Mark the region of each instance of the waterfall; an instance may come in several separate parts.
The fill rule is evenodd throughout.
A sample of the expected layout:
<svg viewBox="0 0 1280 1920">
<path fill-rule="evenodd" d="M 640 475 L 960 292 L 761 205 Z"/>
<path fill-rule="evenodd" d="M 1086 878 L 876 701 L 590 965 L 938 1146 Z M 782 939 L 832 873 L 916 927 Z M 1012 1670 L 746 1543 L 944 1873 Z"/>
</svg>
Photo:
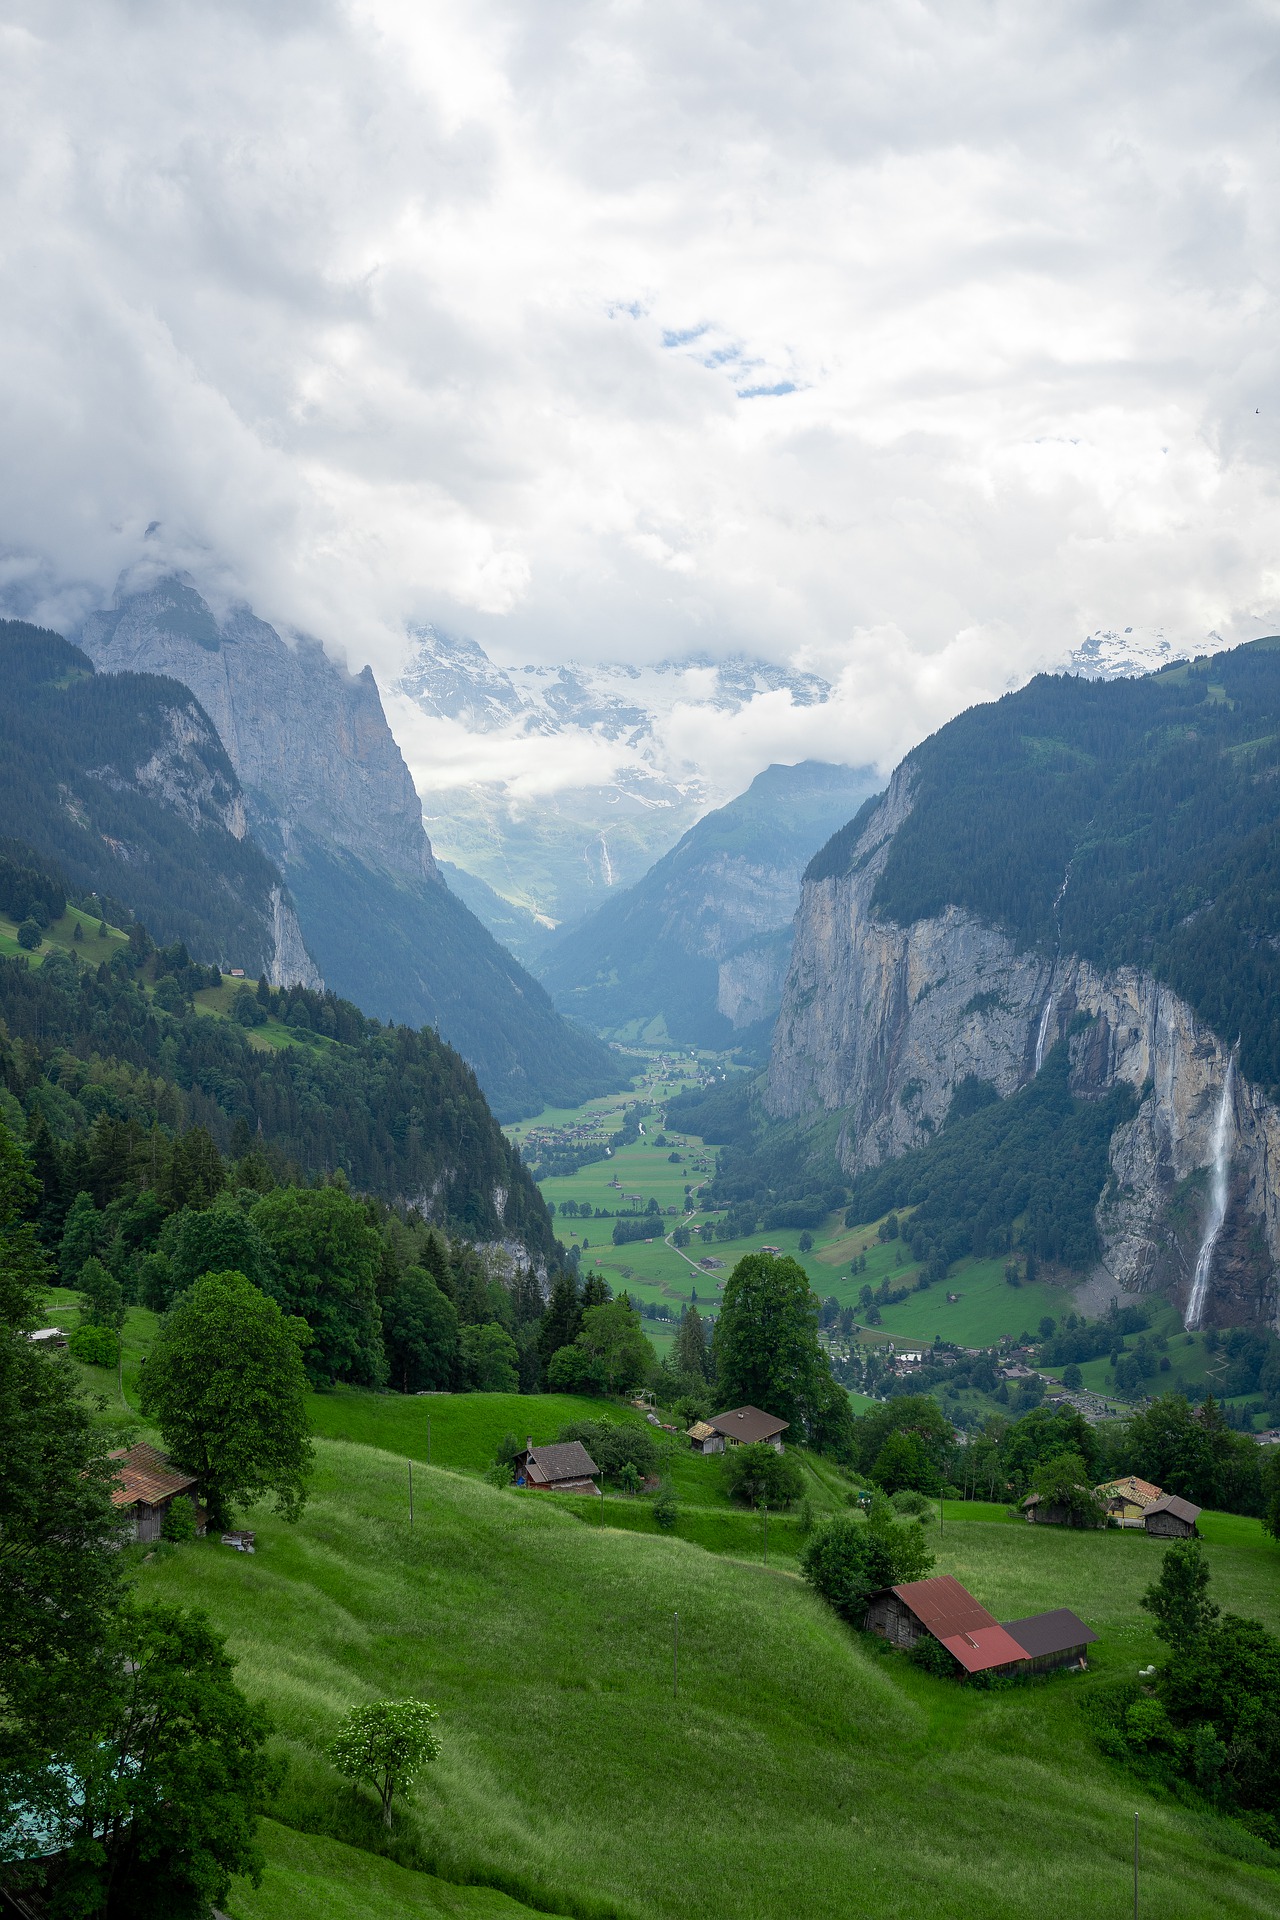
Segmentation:
<svg viewBox="0 0 1280 1920">
<path fill-rule="evenodd" d="M 1054 1005 L 1054 985 L 1061 948 L 1061 906 L 1070 880 L 1072 863 L 1069 859 L 1062 881 L 1053 901 L 1053 911 L 1055 927 L 1055 941 L 1050 970 L 1048 993 L 1039 1024 L 1034 1055 L 1034 1073 L 1038 1074 L 1042 1066 L 1050 1020 Z"/>
<path fill-rule="evenodd" d="M 1209 1282 L 1214 1251 L 1226 1214 L 1231 1153 L 1231 1132 L 1234 1056 L 1229 1056 L 1214 1131 L 1210 1205 L 1205 1234 L 1199 1252 L 1184 1321 L 1185 1330 L 1192 1331 L 1199 1327 Z"/>
<path fill-rule="evenodd" d="M 1036 1043 L 1034 1061 L 1034 1072 L 1038 1074 L 1042 1066 L 1046 1039 L 1054 1003 L 1051 975 L 1050 989 L 1040 1020 Z"/>
</svg>

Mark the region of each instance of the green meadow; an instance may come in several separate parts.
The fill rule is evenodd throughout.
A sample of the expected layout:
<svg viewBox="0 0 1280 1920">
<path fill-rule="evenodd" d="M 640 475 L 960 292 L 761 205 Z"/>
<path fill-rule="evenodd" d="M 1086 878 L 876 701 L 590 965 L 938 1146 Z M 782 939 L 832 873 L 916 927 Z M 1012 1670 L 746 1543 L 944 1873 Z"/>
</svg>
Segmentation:
<svg viewBox="0 0 1280 1920">
<path fill-rule="evenodd" d="M 291 1766 L 266 1836 L 270 1868 L 261 1892 L 237 1888 L 228 1908 L 235 1920 L 313 1913 L 500 1914 L 494 1893 L 552 1915 L 649 1917 L 920 1916 L 989 1920 L 1048 1914 L 1100 1920 L 1128 1910 L 1133 1808 L 1142 1815 L 1144 1910 L 1175 1920 L 1280 1914 L 1280 1874 L 1267 1851 L 1225 1822 L 1142 1791 L 1096 1753 L 1079 1706 L 1091 1687 L 1143 1664 L 1158 1651 L 1137 1599 L 1159 1564 L 1158 1546 L 1129 1532 L 1082 1536 L 945 1514 L 937 1570 L 956 1573 L 1000 1618 L 1071 1604 L 1101 1633 L 1091 1672 L 986 1694 L 934 1679 L 844 1628 L 786 1567 L 579 1518 L 558 1498 L 493 1489 L 469 1474 L 434 1466 L 415 1470 L 416 1522 L 409 1528 L 400 1453 L 320 1437 L 314 1495 L 296 1528 L 256 1513 L 259 1552 L 250 1559 L 204 1541 L 143 1564 L 144 1593 L 200 1604 L 229 1636 L 246 1690 L 269 1704 Z M 385 1695 L 426 1697 L 440 1708 L 445 1751 L 385 1840 L 371 1798 L 354 1796 L 323 1757 L 341 1714 L 352 1703 Z M 1280 1626 L 1280 1550 L 1252 1522 L 1213 1519 L 1208 1543 L 1219 1601 Z M 673 1627 L 679 1612 L 679 1694 L 673 1698 Z"/>
</svg>

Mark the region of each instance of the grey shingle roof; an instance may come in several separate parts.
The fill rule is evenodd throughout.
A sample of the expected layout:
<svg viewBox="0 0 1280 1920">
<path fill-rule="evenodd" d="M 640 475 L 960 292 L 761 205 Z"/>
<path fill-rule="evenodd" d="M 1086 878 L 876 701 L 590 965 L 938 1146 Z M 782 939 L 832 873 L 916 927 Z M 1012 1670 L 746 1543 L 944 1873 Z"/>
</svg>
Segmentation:
<svg viewBox="0 0 1280 1920">
<path fill-rule="evenodd" d="M 583 1478 L 594 1478 L 600 1471 L 581 1442 L 577 1440 L 534 1448 L 529 1455 L 529 1463 L 539 1479 L 554 1481 Z"/>
</svg>

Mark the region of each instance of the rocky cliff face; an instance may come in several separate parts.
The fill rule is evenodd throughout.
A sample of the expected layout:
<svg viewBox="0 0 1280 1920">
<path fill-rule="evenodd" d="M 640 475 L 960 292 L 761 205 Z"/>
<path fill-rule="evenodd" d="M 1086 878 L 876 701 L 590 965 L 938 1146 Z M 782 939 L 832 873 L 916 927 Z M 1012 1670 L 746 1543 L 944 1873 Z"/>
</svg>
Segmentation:
<svg viewBox="0 0 1280 1920">
<path fill-rule="evenodd" d="M 423 825 L 421 803 L 386 719 L 371 671 L 351 676 L 308 639 L 291 645 L 243 606 L 218 617 L 188 581 L 169 576 L 118 594 L 114 608 L 87 619 L 80 642 L 97 665 L 115 674 L 137 669 L 170 676 L 195 692 L 217 729 L 244 791 L 252 840 L 282 866 L 290 890 L 273 904 L 276 937 L 275 970 L 327 984 L 374 1016 L 415 1027 L 432 1025 L 469 1061 L 500 1118 L 516 1118 L 549 1104 L 571 1106 L 625 1082 L 618 1063 L 599 1042 L 561 1021 L 546 994 L 443 883 Z"/>
<path fill-rule="evenodd" d="M 1097 1311 L 1109 1298 L 1158 1289 L 1186 1303 L 1201 1237 L 1215 1125 L 1228 1063 L 1228 1049 L 1175 994 L 1136 967 L 1102 973 L 1075 954 L 1019 951 L 1006 935 L 956 907 L 904 927 L 876 918 L 870 903 L 893 836 L 911 809 L 913 774 L 907 761 L 863 831 L 844 876 L 805 882 L 768 1076 L 765 1107 L 777 1119 L 835 1110 L 848 1116 L 840 1151 L 849 1171 L 871 1166 L 923 1142 L 944 1122 L 955 1087 L 969 1074 L 990 1082 L 1004 1098 L 1026 1083 L 1057 1039 L 1070 1036 L 1073 1090 L 1088 1098 L 1123 1080 L 1139 1095 L 1138 1112 L 1111 1138 L 1111 1179 L 1096 1212 L 1104 1252 L 1086 1300 Z M 1280 1256 L 1280 1110 L 1237 1073 L 1231 1115 L 1231 1200 L 1211 1279 L 1206 1321 L 1280 1323 L 1274 1276 Z"/>
<path fill-rule="evenodd" d="M 137 592 L 119 594 L 112 610 L 89 616 L 78 640 L 99 668 L 114 672 L 131 670 L 170 675 L 191 689 L 213 721 L 247 795 L 255 834 L 288 863 L 300 838 L 309 838 L 401 876 L 438 880 L 414 785 L 385 720 L 378 690 L 370 669 L 351 677 L 311 639 L 289 647 L 273 628 L 240 607 L 219 621 L 190 583 L 168 576 Z"/>
</svg>

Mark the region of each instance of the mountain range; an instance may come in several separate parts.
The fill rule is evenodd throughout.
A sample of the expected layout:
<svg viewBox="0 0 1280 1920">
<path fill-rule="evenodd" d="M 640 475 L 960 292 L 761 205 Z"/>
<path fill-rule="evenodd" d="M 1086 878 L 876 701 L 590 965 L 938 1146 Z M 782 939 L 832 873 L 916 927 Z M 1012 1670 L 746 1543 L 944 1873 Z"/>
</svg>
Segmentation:
<svg viewBox="0 0 1280 1920">
<path fill-rule="evenodd" d="M 802 871 L 817 846 L 879 784 L 873 771 L 806 762 L 793 766 L 770 766 L 736 800 L 703 816 L 637 884 L 613 895 L 595 914 L 556 940 L 540 963 L 541 976 L 556 1004 L 603 1033 L 716 1047 L 766 1042 L 785 978 Z"/>
<path fill-rule="evenodd" d="M 446 886 L 432 853 L 412 779 L 386 721 L 371 671 L 352 676 L 305 636 L 286 640 L 242 606 L 217 614 L 188 579 L 163 574 L 117 593 L 113 607 L 87 617 L 76 639 L 104 676 L 157 675 L 188 689 L 217 734 L 243 797 L 245 832 L 283 875 L 316 977 L 369 1013 L 412 1026 L 434 1025 L 472 1064 L 497 1113 L 510 1119 L 549 1104 L 570 1104 L 625 1083 L 616 1055 L 556 1014 L 546 993 Z"/>
<path fill-rule="evenodd" d="M 582 920 L 615 891 L 633 885 L 711 805 L 729 799 L 700 766 L 673 760 L 664 738 L 676 710 L 732 715 L 760 694 L 786 692 L 795 705 L 816 705 L 830 696 L 830 684 L 818 676 L 739 656 L 718 662 L 702 654 L 649 666 L 584 662 L 499 668 L 473 640 L 426 627 L 413 630 L 413 650 L 404 672 L 384 690 L 392 721 L 418 775 L 426 819 L 438 854 L 483 883 L 508 906 L 505 914 L 480 894 L 468 903 L 529 960 L 544 948 L 544 932 Z M 433 725 L 491 748 L 500 741 L 511 745 L 509 774 L 444 785 L 432 761 Z M 541 741 L 565 751 L 555 756 L 555 779 L 527 781 L 528 747 Z M 524 925 L 512 935 L 511 911 Z M 584 769 L 576 780 L 565 769 Z"/>
<path fill-rule="evenodd" d="M 1040 676 L 1019 692 L 961 715 L 905 757 L 888 784 L 809 863 L 762 1100 L 774 1123 L 839 1122 L 837 1156 L 849 1179 L 908 1155 L 911 1205 L 927 1208 L 944 1142 L 966 1126 L 987 1145 L 965 1162 L 965 1244 L 1008 1245 L 1026 1198 L 998 1194 L 988 1101 L 1020 1102 L 1044 1075 L 1062 1075 L 1060 1089 L 1026 1116 L 1025 1142 L 1086 1140 L 1085 1108 L 1118 1099 L 1100 1159 L 1061 1159 L 1062 1182 L 1091 1181 L 1093 1306 L 1158 1289 L 1179 1301 L 1191 1322 L 1280 1324 L 1280 674 L 1280 640 L 1262 640 L 1131 680 Z M 962 1239 L 939 1249 L 944 1268 Z"/>
</svg>

